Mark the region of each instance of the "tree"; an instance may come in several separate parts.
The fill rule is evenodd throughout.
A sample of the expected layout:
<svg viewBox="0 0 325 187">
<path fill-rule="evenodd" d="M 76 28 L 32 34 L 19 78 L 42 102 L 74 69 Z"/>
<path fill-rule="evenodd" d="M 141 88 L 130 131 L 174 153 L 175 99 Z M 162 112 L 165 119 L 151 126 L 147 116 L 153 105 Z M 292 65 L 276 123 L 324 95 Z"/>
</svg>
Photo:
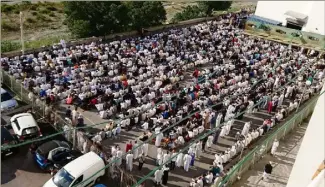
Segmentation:
<svg viewBox="0 0 325 187">
<path fill-rule="evenodd" d="M 207 16 L 211 16 L 214 10 L 215 11 L 226 10 L 230 8 L 232 3 L 232 1 L 200 1 L 199 4 L 201 8 L 202 12 L 203 10 Z"/>
<path fill-rule="evenodd" d="M 176 13 L 174 17 L 173 17 L 171 21 L 174 22 L 183 21 L 187 20 L 192 19 L 203 17 L 205 16 L 201 9 L 196 5 L 192 5 L 194 6 L 186 6 L 184 10 L 181 12 Z"/>
<path fill-rule="evenodd" d="M 79 37 L 96 36 L 104 36 L 111 33 L 115 32 L 124 31 L 128 27 L 128 23 L 129 19 L 127 15 L 128 10 L 126 6 L 122 2 L 108 1 L 67 1 L 69 2 L 64 2 L 65 12 L 67 16 L 66 18 L 67 24 L 69 28 L 73 34 Z"/>
<path fill-rule="evenodd" d="M 131 21 L 130 25 L 132 26 L 130 27 L 139 31 L 143 28 L 146 27 L 161 25 L 166 19 L 166 12 L 162 2 L 158 1 L 127 1 L 129 2 L 125 2 L 125 3 L 129 10 L 128 15 L 130 17 Z"/>
</svg>

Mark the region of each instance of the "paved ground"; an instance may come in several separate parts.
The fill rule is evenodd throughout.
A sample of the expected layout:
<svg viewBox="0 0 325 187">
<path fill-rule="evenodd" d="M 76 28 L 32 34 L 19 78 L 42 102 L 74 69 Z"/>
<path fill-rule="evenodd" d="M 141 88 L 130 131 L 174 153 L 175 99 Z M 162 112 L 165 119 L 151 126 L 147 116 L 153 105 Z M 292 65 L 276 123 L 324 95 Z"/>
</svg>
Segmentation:
<svg viewBox="0 0 325 187">
<path fill-rule="evenodd" d="M 284 140 L 280 141 L 280 145 L 275 156 L 273 157 L 269 154 L 267 155 L 255 165 L 253 169 L 249 170 L 242 176 L 241 180 L 232 185 L 234 187 L 285 187 L 287 183 L 298 152 L 305 133 L 307 126 L 306 122 L 303 125 L 299 127 L 293 132 Z M 264 167 L 270 160 L 273 164 L 273 172 L 270 177 L 267 181 L 261 179 L 263 172 Z"/>
</svg>

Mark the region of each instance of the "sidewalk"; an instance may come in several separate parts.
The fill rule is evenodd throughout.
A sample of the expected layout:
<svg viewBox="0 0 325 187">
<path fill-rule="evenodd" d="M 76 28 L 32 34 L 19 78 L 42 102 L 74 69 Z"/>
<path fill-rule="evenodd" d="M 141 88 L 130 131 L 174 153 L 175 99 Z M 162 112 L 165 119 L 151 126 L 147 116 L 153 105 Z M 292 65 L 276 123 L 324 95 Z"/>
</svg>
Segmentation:
<svg viewBox="0 0 325 187">
<path fill-rule="evenodd" d="M 297 128 L 283 140 L 281 140 L 275 157 L 273 157 L 269 154 L 265 155 L 258 163 L 256 163 L 253 169 L 249 170 L 242 176 L 240 180 L 232 185 L 234 187 L 285 187 L 287 183 L 293 166 L 298 152 L 304 136 L 308 123 L 304 123 L 299 127 Z M 263 181 L 261 178 L 263 173 L 264 167 L 270 160 L 273 164 L 273 171 L 271 175 L 267 181 Z"/>
</svg>

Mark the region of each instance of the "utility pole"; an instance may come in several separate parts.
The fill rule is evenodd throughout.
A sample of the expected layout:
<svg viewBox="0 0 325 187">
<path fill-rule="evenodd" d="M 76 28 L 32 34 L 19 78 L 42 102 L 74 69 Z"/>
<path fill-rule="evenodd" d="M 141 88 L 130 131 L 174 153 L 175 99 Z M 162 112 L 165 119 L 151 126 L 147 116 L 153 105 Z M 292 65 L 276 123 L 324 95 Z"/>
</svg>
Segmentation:
<svg viewBox="0 0 325 187">
<path fill-rule="evenodd" d="M 24 22 L 23 18 L 23 14 L 21 10 L 20 15 L 20 23 L 21 37 L 22 52 L 23 55 L 24 53 L 24 47 L 25 49 L 24 44 L 23 27 L 23 20 Z"/>
</svg>

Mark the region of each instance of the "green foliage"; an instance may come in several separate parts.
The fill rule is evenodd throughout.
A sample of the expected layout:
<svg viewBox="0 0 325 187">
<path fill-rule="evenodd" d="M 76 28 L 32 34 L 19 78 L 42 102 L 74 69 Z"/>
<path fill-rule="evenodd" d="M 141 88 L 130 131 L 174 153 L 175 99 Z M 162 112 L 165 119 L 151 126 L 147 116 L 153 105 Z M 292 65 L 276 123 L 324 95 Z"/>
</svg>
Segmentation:
<svg viewBox="0 0 325 187">
<path fill-rule="evenodd" d="M 37 21 L 32 18 L 28 18 L 25 20 L 29 23 L 35 23 Z"/>
<path fill-rule="evenodd" d="M 157 1 L 152 2 L 146 1 L 118 2 L 110 1 L 99 1 L 95 2 L 91 1 L 86 2 L 74 1 L 64 2 L 65 12 L 67 16 L 67 24 L 69 28 L 74 35 L 79 37 L 94 36 L 104 36 L 112 33 L 130 30 L 131 29 L 140 29 L 144 27 L 154 26 L 162 24 L 166 19 L 166 12 L 161 2 Z"/>
<path fill-rule="evenodd" d="M 70 1 L 68 2 L 64 2 L 64 6 L 67 17 L 68 26 L 74 35 L 81 37 L 82 36 L 101 36 L 109 34 L 113 32 L 117 32 L 122 31 L 126 28 L 128 21 L 127 13 L 127 9 L 125 5 L 120 2 L 106 1 L 96 1 L 98 2 L 90 1 Z M 80 26 L 86 26 L 84 28 Z"/>
<path fill-rule="evenodd" d="M 52 11 L 57 11 L 57 8 L 52 5 L 48 5 L 46 8 L 47 10 Z"/>
<path fill-rule="evenodd" d="M 39 13 L 35 12 L 30 13 L 34 16 L 35 16 Z"/>
<path fill-rule="evenodd" d="M 176 22 L 183 21 L 187 20 L 192 19 L 203 17 L 205 16 L 204 11 L 203 13 L 199 6 L 193 5 L 195 6 L 189 6 L 185 7 L 185 9 L 181 12 L 176 13 L 174 17 L 173 17 L 171 21 L 174 23 Z"/>
<path fill-rule="evenodd" d="M 20 25 L 16 25 L 10 22 L 8 22 L 4 20 L 2 20 L 1 25 L 2 30 L 5 31 L 18 31 L 20 29 L 19 26 Z"/>
<path fill-rule="evenodd" d="M 49 14 L 51 12 L 47 9 L 42 9 L 40 12 L 40 13 L 45 14 Z"/>
<path fill-rule="evenodd" d="M 205 13 L 207 16 L 211 16 L 214 10 L 215 11 L 220 11 L 227 10 L 231 7 L 232 3 L 232 1 L 200 1 L 199 4 L 200 9 L 205 12 Z"/>
<path fill-rule="evenodd" d="M 6 4 L 2 4 L 1 7 L 1 12 L 6 13 L 12 12 L 15 8 L 16 7 Z"/>
<path fill-rule="evenodd" d="M 131 20 L 130 24 L 133 29 L 137 29 L 138 30 L 145 27 L 161 25 L 165 20 L 166 22 L 166 12 L 162 2 L 158 1 L 130 1 L 126 3 L 126 4 L 128 8 L 129 9 L 128 14 Z"/>
<path fill-rule="evenodd" d="M 21 44 L 19 42 L 13 41 L 1 41 L 1 51 L 2 53 L 6 52 L 19 50 L 20 47 L 21 49 Z"/>
<path fill-rule="evenodd" d="M 51 17 L 55 17 L 56 15 L 55 16 L 54 12 L 50 12 L 49 15 Z"/>
<path fill-rule="evenodd" d="M 89 21 L 81 20 L 72 20 L 67 22 L 69 28 L 72 33 L 78 37 L 82 38 L 87 37 L 89 36 L 89 32 L 91 29 L 91 25 Z"/>
</svg>

